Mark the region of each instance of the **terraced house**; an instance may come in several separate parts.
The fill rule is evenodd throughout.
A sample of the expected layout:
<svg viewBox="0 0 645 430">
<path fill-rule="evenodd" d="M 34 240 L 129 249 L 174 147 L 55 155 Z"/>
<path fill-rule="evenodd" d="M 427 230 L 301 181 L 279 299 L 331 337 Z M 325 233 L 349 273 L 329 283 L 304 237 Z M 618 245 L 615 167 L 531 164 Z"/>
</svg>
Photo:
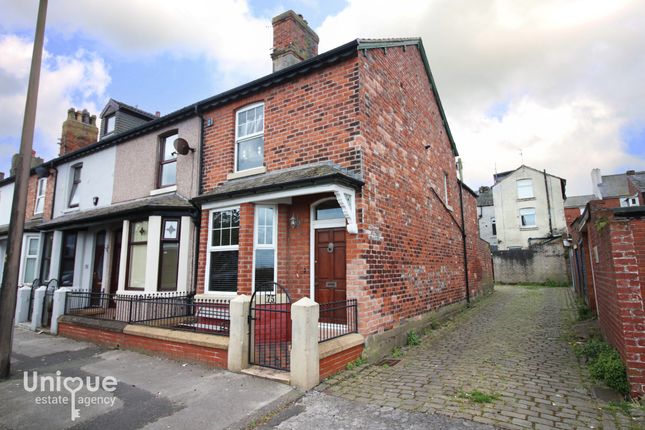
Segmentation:
<svg viewBox="0 0 645 430">
<path fill-rule="evenodd" d="M 159 118 L 113 100 L 102 111 L 101 139 L 47 164 L 57 176 L 52 218 L 38 226 L 55 251 L 41 251 L 40 261 L 50 260 L 50 275 L 86 293 L 69 293 L 60 332 L 71 337 L 94 337 L 105 343 L 141 348 L 239 370 L 251 364 L 289 370 L 291 357 L 301 346 L 294 337 L 320 344 L 315 378 L 329 376 L 365 351 L 374 358 L 402 342 L 407 331 L 427 322 L 437 312 L 452 312 L 492 285 L 492 264 L 488 244 L 479 238 L 475 193 L 458 181 L 455 158 L 458 154 L 420 38 L 358 39 L 318 55 L 318 37 L 301 16 L 289 11 L 274 18 L 273 73 Z M 302 338 L 295 303 L 308 305 L 317 302 L 316 332 Z M 122 326 L 98 327 L 82 319 L 89 317 L 122 321 Z M 170 333 L 161 329 L 189 329 L 211 337 Z M 133 299 L 144 292 L 146 299 Z"/>
</svg>

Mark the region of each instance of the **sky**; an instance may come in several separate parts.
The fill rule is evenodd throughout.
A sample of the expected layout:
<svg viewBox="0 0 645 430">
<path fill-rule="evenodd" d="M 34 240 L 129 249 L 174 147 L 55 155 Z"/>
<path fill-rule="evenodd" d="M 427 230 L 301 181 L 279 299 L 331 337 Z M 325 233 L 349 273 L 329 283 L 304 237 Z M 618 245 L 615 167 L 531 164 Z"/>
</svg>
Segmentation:
<svg viewBox="0 0 645 430">
<path fill-rule="evenodd" d="M 138 0 L 84 1 L 58 0 L 49 2 L 34 144 L 37 154 L 47 160 L 57 155 L 62 123 L 68 108 L 86 109 L 98 115 L 111 97 L 148 111 L 165 114 L 271 72 L 272 17 L 290 8 L 303 15 L 320 37 L 320 53 L 359 37 L 422 37 L 448 121 L 463 161 L 465 182 L 473 188 L 492 184 L 492 173 L 515 169 L 522 163 L 567 179 L 567 195 L 591 194 L 590 169 L 597 167 L 605 174 L 645 168 L 645 2 L 638 0 L 332 0 L 328 1 L 300 0 L 269 1 L 253 0 Z M 0 171 L 9 171 L 11 155 L 18 152 L 38 0 L 0 0 Z"/>
</svg>

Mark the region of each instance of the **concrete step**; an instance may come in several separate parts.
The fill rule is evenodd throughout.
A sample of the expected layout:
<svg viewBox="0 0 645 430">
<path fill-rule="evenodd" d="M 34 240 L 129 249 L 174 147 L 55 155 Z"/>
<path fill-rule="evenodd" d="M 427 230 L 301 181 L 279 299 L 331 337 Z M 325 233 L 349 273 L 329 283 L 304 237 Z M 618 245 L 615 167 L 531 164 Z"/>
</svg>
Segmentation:
<svg viewBox="0 0 645 430">
<path fill-rule="evenodd" d="M 257 366 L 252 366 L 240 372 L 250 375 L 262 378 L 289 385 L 290 383 L 290 373 L 286 371 L 283 371 L 265 367 Z"/>
</svg>

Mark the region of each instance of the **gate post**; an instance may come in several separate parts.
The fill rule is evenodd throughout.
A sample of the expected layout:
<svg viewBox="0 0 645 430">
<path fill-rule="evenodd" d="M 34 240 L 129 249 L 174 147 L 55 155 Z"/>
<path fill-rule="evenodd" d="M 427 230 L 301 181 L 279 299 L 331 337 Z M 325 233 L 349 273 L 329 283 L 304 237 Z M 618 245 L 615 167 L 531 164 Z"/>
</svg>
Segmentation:
<svg viewBox="0 0 645 430">
<path fill-rule="evenodd" d="M 227 356 L 228 360 L 228 370 L 234 372 L 240 372 L 241 370 L 249 367 L 249 310 L 251 297 L 245 295 L 239 295 L 230 301 L 229 343 Z"/>
<path fill-rule="evenodd" d="M 28 321 L 29 315 L 29 308 L 31 291 L 31 287 L 23 286 L 18 289 L 16 310 L 15 315 L 15 324 L 22 323 Z"/>
<path fill-rule="evenodd" d="M 306 297 L 304 297 L 291 306 L 292 332 L 290 379 L 291 385 L 304 390 L 309 390 L 320 383 L 319 367 L 318 323 L 319 317 L 319 305 L 314 301 Z"/>
<path fill-rule="evenodd" d="M 58 319 L 60 316 L 65 314 L 65 312 L 67 293 L 71 292 L 71 288 L 64 287 L 55 291 L 54 294 L 50 327 L 50 332 L 56 336 L 58 332 Z"/>
<path fill-rule="evenodd" d="M 44 299 L 47 290 L 47 286 L 41 286 L 36 289 L 34 295 L 32 314 L 31 323 L 31 330 L 36 331 L 38 327 L 42 327 L 42 318 Z"/>
</svg>

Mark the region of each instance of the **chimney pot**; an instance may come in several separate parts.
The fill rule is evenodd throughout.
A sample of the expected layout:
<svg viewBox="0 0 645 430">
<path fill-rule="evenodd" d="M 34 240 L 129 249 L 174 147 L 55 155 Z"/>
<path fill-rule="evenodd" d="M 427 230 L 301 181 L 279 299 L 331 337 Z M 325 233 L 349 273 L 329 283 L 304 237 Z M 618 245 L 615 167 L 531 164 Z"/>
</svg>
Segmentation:
<svg viewBox="0 0 645 430">
<path fill-rule="evenodd" d="M 161 115 L 160 111 L 156 111 L 155 114 L 156 117 L 160 117 Z"/>
<path fill-rule="evenodd" d="M 273 71 L 275 72 L 318 55 L 318 47 L 319 37 L 308 25 L 307 21 L 300 15 L 291 10 L 277 16 L 272 19 L 273 31 L 273 51 L 271 55 L 273 63 Z"/>
<path fill-rule="evenodd" d="M 0 172 L 0 180 L 3 180 L 5 178 L 5 174 L 4 172 Z"/>
</svg>

